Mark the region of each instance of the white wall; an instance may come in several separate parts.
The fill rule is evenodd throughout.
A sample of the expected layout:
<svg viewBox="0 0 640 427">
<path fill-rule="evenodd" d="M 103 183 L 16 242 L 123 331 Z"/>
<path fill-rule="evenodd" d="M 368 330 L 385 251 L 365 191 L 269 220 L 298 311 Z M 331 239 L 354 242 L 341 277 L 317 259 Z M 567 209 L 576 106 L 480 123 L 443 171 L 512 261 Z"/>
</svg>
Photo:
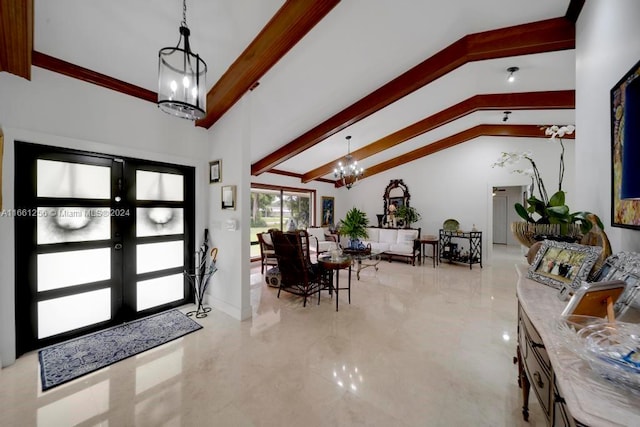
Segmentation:
<svg viewBox="0 0 640 427">
<path fill-rule="evenodd" d="M 495 162 L 503 151 L 530 151 L 540 171 L 549 195 L 556 191 L 560 150 L 558 143 L 549 142 L 545 139 L 531 138 L 483 137 L 431 155 L 366 179 L 350 190 L 341 189 L 336 204 L 341 207 L 335 218 L 343 218 L 345 213 L 353 205 L 365 211 L 372 224 L 377 224 L 376 214 L 383 213 L 383 194 L 391 179 L 402 179 L 407 186 L 411 195 L 410 203 L 421 215 L 421 220 L 411 226 L 422 228 L 422 234 L 437 234 L 445 220 L 451 218 L 459 220 L 462 230 L 470 230 L 475 223 L 478 230 L 483 231 L 483 254 L 486 262 L 490 261 L 492 230 L 492 186 L 528 185 L 530 181 L 527 176 L 510 173 L 511 168 L 492 168 L 491 164 Z M 574 212 L 584 207 L 574 203 L 574 141 L 565 140 L 565 164 L 566 168 L 563 188 L 567 193 L 567 203 Z"/>
<path fill-rule="evenodd" d="M 640 251 L 640 232 L 626 229 L 611 227 L 611 159 L 610 90 L 629 70 L 640 58 L 640 0 L 588 0 L 585 4 L 577 22 L 576 35 L 576 123 L 577 129 L 576 172 L 578 186 L 577 199 L 589 210 L 599 215 L 602 219 L 614 253 L 622 250 Z"/>
<path fill-rule="evenodd" d="M 196 230 L 203 230 L 208 197 L 205 184 L 208 180 L 207 149 L 207 132 L 184 120 L 172 117 L 160 111 L 155 104 L 33 67 L 31 82 L 7 73 L 0 73 L 0 91 L 2 98 L 0 105 L 0 124 L 5 134 L 5 149 L 2 173 L 3 209 L 14 208 L 14 140 L 78 149 L 192 166 L 196 166 Z M 0 217 L 0 316 L 0 358 L 5 366 L 15 361 L 14 255 L 14 225 L 12 219 Z M 197 244 L 201 241 L 201 235 L 196 233 Z"/>
</svg>

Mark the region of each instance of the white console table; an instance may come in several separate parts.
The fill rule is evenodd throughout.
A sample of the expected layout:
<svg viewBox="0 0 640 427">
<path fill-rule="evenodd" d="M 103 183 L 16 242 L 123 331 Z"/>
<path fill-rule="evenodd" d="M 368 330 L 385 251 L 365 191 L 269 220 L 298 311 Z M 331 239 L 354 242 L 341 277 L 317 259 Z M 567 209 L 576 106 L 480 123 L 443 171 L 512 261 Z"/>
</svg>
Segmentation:
<svg viewBox="0 0 640 427">
<path fill-rule="evenodd" d="M 517 361 L 519 368 L 519 382 L 523 390 L 523 414 L 528 417 L 529 384 L 540 404 L 550 426 L 640 426 L 640 397 L 607 381 L 591 370 L 588 364 L 564 346 L 557 329 L 557 320 L 566 304 L 557 298 L 557 290 L 527 278 L 528 265 L 516 265 L 519 278 L 517 285 L 518 309 L 518 338 Z M 629 310 L 621 320 L 636 321 L 638 313 Z"/>
</svg>

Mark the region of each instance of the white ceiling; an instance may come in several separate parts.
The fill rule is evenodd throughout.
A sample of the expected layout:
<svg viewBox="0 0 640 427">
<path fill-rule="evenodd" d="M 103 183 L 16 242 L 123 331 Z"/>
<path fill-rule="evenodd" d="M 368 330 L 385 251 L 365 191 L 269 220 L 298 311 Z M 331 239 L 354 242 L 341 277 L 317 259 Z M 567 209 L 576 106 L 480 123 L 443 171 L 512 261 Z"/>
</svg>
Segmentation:
<svg viewBox="0 0 640 427">
<path fill-rule="evenodd" d="M 252 111 L 252 162 L 259 160 L 467 34 L 564 16 L 570 0 L 343 0 L 260 80 L 260 86 L 248 94 Z M 157 90 L 157 55 L 160 48 L 177 45 L 182 11 L 182 0 L 35 0 L 34 50 L 41 52 L 153 91 Z M 304 173 L 346 154 L 345 135 L 352 135 L 351 146 L 352 151 L 476 94 L 575 89 L 575 60 L 573 51 L 557 52 L 469 63 L 342 131 L 303 153 L 281 164 L 276 168 L 297 173 Z M 207 82 L 210 88 L 241 53 L 284 3 L 280 0 L 187 0 L 187 22 L 192 33 L 191 48 L 203 57 L 208 66 Z M 478 124 L 502 123 L 502 111 L 474 113 L 362 161 L 363 166 L 376 164 Z M 574 111 L 513 111 L 508 124 L 574 123 Z M 509 85 L 506 80 L 508 66 L 520 66 L 515 83 Z"/>
</svg>

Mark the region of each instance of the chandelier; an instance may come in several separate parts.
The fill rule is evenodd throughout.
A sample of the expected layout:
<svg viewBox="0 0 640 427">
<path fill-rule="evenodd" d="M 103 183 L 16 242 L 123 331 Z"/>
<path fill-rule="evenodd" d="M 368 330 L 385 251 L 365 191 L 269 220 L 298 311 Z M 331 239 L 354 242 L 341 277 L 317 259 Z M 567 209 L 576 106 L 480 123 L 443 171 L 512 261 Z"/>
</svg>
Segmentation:
<svg viewBox="0 0 640 427">
<path fill-rule="evenodd" d="M 346 162 L 344 166 L 342 162 L 337 163 L 339 168 L 334 169 L 334 177 L 339 180 L 341 180 L 344 186 L 348 189 L 352 188 L 363 175 L 365 170 L 361 167 L 358 167 L 357 161 L 355 159 L 352 163 L 352 157 L 350 153 L 350 142 L 351 136 L 345 136 L 348 144 L 348 153 L 345 158 Z"/>
<path fill-rule="evenodd" d="M 179 28 L 180 36 L 177 46 L 164 48 L 159 51 L 158 92 L 158 107 L 165 112 L 183 118 L 191 120 L 201 119 L 205 116 L 206 104 L 206 74 L 207 68 L 206 64 L 198 55 L 191 52 L 189 41 L 190 32 L 186 23 L 186 0 L 183 0 L 183 19 Z M 179 47 L 184 37 L 184 48 Z"/>
</svg>

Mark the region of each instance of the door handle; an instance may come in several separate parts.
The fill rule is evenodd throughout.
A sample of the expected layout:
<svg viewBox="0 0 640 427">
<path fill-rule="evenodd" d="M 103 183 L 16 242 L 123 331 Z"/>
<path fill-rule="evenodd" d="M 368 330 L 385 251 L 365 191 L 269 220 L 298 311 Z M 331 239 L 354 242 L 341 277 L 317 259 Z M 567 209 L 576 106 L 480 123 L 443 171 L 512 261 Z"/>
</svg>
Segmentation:
<svg viewBox="0 0 640 427">
<path fill-rule="evenodd" d="M 121 243 L 116 243 L 114 247 L 116 251 L 117 250 L 121 250 L 123 246 Z"/>
</svg>

